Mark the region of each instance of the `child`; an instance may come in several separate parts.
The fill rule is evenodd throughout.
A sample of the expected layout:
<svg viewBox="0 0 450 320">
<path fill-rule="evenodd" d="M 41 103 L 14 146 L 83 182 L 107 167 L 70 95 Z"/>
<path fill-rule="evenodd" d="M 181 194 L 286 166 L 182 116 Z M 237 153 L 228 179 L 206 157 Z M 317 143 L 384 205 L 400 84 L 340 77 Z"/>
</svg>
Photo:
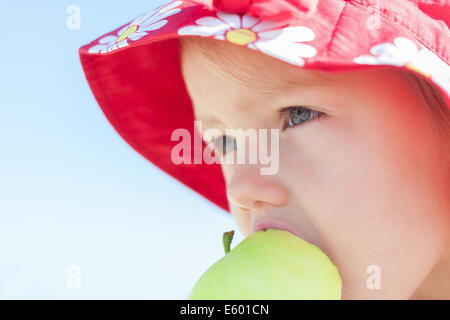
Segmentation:
<svg viewBox="0 0 450 320">
<path fill-rule="evenodd" d="M 265 228 L 282 228 L 321 248 L 339 269 L 343 281 L 342 294 L 343 299 L 388 299 L 429 298 L 450 299 L 450 146 L 450 40 L 449 28 L 440 18 L 450 8 L 443 2 L 400 1 L 228 1 L 173 1 L 80 49 L 84 70 L 96 97 L 108 118 L 125 140 L 139 152 L 162 169 L 232 214 L 244 236 Z M 241 141 L 237 129 L 258 133 L 257 142 L 269 139 L 271 155 L 278 163 L 275 172 L 261 174 L 262 158 L 250 164 L 252 153 L 250 136 Z M 194 146 L 189 141 L 180 158 L 175 160 L 183 133 L 191 133 Z M 245 163 L 224 162 L 226 156 L 233 160 L 244 147 Z M 275 140 L 258 134 L 260 129 L 277 132 Z M 195 138 L 202 134 L 204 141 L 199 154 Z M 211 149 L 220 165 L 206 160 Z M 374 284 L 368 280 L 373 269 L 379 277 Z"/>
</svg>

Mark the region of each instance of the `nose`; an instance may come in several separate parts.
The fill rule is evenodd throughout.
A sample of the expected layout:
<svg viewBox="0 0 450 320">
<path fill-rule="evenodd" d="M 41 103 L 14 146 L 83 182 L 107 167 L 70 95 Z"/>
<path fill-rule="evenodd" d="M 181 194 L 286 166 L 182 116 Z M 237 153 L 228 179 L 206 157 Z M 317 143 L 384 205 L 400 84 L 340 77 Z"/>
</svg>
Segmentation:
<svg viewBox="0 0 450 320">
<path fill-rule="evenodd" d="M 286 205 L 289 200 L 289 194 L 287 188 L 278 180 L 277 175 L 261 175 L 259 165 L 240 164 L 234 166 L 232 175 L 227 187 L 227 196 L 229 201 L 244 211 L 253 210 L 267 205 L 280 207 Z"/>
</svg>

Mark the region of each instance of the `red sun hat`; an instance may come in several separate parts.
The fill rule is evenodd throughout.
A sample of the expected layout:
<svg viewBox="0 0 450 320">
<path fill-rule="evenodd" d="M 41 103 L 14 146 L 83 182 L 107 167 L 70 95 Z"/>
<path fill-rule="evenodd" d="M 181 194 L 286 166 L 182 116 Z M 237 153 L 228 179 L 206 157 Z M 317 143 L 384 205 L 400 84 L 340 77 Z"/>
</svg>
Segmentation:
<svg viewBox="0 0 450 320">
<path fill-rule="evenodd" d="M 179 143 L 170 139 L 173 131 L 180 128 L 186 128 L 194 139 L 200 134 L 194 128 L 194 114 L 181 72 L 179 38 L 189 36 L 205 37 L 229 42 L 255 50 L 296 67 L 312 70 L 334 71 L 353 70 L 389 66 L 410 71 L 424 78 L 441 92 L 450 109 L 450 0 L 223 0 L 172 1 L 149 12 L 84 46 L 79 49 L 82 66 L 93 93 L 108 120 L 127 143 L 149 161 L 229 213 L 225 182 L 219 164 L 175 164 L 171 159 L 172 148 Z M 206 145 L 202 142 L 202 152 Z"/>
</svg>

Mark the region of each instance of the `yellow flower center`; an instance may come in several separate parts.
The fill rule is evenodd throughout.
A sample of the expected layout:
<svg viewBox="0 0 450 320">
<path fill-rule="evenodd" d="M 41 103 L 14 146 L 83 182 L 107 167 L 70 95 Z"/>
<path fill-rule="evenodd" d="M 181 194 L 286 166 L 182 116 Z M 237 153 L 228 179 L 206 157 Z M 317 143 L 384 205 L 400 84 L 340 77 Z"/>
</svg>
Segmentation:
<svg viewBox="0 0 450 320">
<path fill-rule="evenodd" d="M 117 40 L 116 42 L 120 42 L 124 40 L 132 34 L 138 29 L 138 26 L 134 25 L 134 26 L 129 27 Z"/>
<path fill-rule="evenodd" d="M 257 34 L 253 31 L 249 29 L 241 28 L 240 29 L 236 29 L 228 31 L 226 34 L 226 40 L 233 43 L 240 45 L 246 45 L 257 40 Z"/>
</svg>

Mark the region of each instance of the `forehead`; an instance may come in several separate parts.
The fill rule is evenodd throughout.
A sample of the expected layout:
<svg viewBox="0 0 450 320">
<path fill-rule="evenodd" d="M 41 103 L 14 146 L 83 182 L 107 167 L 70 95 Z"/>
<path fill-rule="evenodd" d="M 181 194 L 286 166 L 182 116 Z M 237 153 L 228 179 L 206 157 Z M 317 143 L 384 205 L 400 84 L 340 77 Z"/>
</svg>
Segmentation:
<svg viewBox="0 0 450 320">
<path fill-rule="evenodd" d="M 193 89 L 201 85 L 208 85 L 212 76 L 219 78 L 230 85 L 234 85 L 258 93 L 265 93 L 284 92 L 288 90 L 297 90 L 310 86 L 332 84 L 336 77 L 327 72 L 307 70 L 287 63 L 251 49 L 222 41 L 195 37 L 182 40 L 182 60 L 183 72 L 186 82 L 192 82 L 188 85 Z"/>
</svg>

